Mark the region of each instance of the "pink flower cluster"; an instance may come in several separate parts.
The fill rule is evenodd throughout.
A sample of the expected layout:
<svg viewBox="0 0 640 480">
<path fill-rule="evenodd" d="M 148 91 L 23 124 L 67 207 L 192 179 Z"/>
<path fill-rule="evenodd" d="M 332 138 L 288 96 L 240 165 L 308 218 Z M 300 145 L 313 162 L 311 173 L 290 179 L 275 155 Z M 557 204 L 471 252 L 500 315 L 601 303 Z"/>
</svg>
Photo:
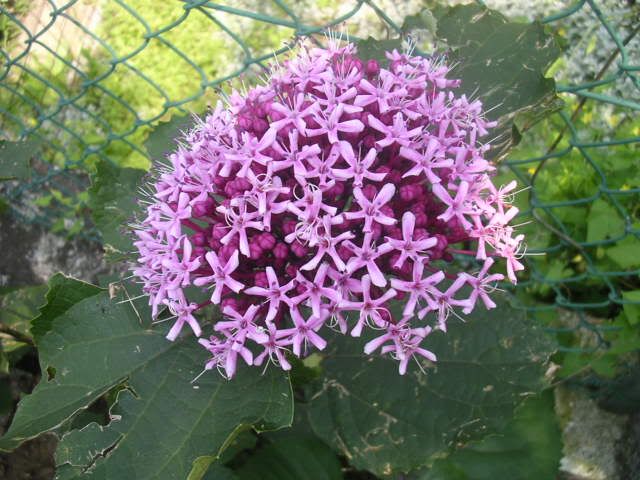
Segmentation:
<svg viewBox="0 0 640 480">
<path fill-rule="evenodd" d="M 431 331 L 446 331 L 448 318 L 455 308 L 468 315 L 479 298 L 487 309 L 495 306 L 489 295 L 503 275 L 489 272 L 497 256 L 505 259 L 509 279 L 515 283 L 514 272 L 523 268 L 519 261 L 522 239 L 508 224 L 518 210 L 508 204 L 514 183 L 498 190 L 489 178 L 494 168 L 484 157 L 488 147 L 477 142 L 493 125 L 482 118 L 482 104 L 452 93 L 460 81 L 447 79 L 448 69 L 441 61 L 389 51 L 387 69 L 374 60 L 361 61 L 353 44 L 342 45 L 332 41 L 327 49 L 301 46 L 298 53 L 273 69 L 266 85 L 250 89 L 245 95 L 234 92 L 187 135 L 157 179 L 146 217 L 136 229 L 139 258 L 133 273 L 142 281 L 155 317 L 166 306 L 176 320 L 167 337 L 174 341 L 186 322 L 197 337 L 202 331 L 194 313 L 210 304 L 219 305 L 224 318 L 213 325 L 214 335 L 199 342 L 213 354 L 205 369 L 217 368 L 227 378 L 234 376 L 239 358 L 251 366 L 270 362 L 290 370 L 287 351 L 299 357 L 326 347 L 322 329 L 331 328 L 358 338 L 366 327 L 376 331 L 376 337 L 365 345 L 365 352 L 388 354 L 399 361 L 401 375 L 416 355 L 435 361 L 435 355 L 421 346 Z M 455 254 L 472 256 L 485 263 L 478 273 L 457 272 L 452 261 Z M 188 298 L 194 287 L 210 290 L 210 300 L 197 304 Z"/>
</svg>

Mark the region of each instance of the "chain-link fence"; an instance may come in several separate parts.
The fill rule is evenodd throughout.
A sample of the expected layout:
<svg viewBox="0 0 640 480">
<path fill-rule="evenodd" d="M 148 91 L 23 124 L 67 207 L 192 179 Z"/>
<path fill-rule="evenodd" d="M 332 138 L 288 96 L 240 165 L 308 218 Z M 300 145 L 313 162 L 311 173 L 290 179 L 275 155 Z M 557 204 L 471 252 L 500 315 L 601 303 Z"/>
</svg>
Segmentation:
<svg viewBox="0 0 640 480">
<path fill-rule="evenodd" d="M 203 111 L 215 98 L 217 88 L 229 80 L 255 77 L 272 57 L 286 51 L 295 36 L 319 34 L 330 28 L 345 29 L 353 35 L 396 35 L 404 17 L 420 10 L 422 3 L 358 0 L 337 5 L 327 1 L 217 2 L 193 0 L 179 2 L 78 0 L 67 2 L 2 0 L 0 29 L 3 63 L 0 75 L 0 134 L 4 139 L 40 138 L 43 152 L 30 181 L 3 185 L 1 193 L 19 217 L 71 235 L 86 232 L 81 219 L 87 170 L 100 157 L 122 165 L 145 166 L 148 160 L 142 143 L 153 125 L 179 111 Z M 640 177 L 637 158 L 640 151 L 638 31 L 640 27 L 636 2 L 601 2 L 582 0 L 548 14 L 555 6 L 547 0 L 513 10 L 513 3 L 485 2 L 491 7 L 511 9 L 508 13 L 523 17 L 547 14 L 539 19 L 555 32 L 564 49 L 563 57 L 551 68 L 566 108 L 533 129 L 499 170 L 504 179 L 516 177 L 526 189 L 517 198 L 529 246 L 526 258 L 529 271 L 514 293 L 522 305 L 541 315 L 561 307 L 575 312 L 571 320 L 553 326 L 574 334 L 581 329 L 591 332 L 591 340 L 565 340 L 566 351 L 596 348 L 608 340 L 603 332 L 621 330 L 621 325 L 596 318 L 615 318 L 624 311 L 627 323 L 635 323 L 640 315 L 640 262 Z"/>
</svg>

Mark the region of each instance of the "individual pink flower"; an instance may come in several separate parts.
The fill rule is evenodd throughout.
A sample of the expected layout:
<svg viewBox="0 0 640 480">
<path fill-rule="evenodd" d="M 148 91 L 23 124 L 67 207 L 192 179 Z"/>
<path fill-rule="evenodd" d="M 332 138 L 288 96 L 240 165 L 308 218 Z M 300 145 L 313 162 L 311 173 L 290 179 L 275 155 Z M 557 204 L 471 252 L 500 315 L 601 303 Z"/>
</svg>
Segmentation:
<svg viewBox="0 0 640 480">
<path fill-rule="evenodd" d="M 401 156 L 414 162 L 413 167 L 404 173 L 403 177 L 417 176 L 421 174 L 425 175 L 429 182 L 436 184 L 441 182 L 441 178 L 434 169 L 450 168 L 454 163 L 453 159 L 447 159 L 444 155 L 446 150 L 440 143 L 437 138 L 430 138 L 425 147 L 419 151 L 407 146 L 401 147 L 399 152 Z"/>
<path fill-rule="evenodd" d="M 260 367 L 266 358 L 273 363 L 286 371 L 291 370 L 291 365 L 286 357 L 286 346 L 288 343 L 286 339 L 278 339 L 276 335 L 282 330 L 278 330 L 273 323 L 267 323 L 267 330 L 266 337 L 257 341 L 258 344 L 263 347 L 263 351 L 253 359 L 253 364 Z"/>
<path fill-rule="evenodd" d="M 189 239 L 185 236 L 182 241 L 182 258 L 178 259 L 177 251 L 172 252 L 171 257 L 163 260 L 163 267 L 166 268 L 171 279 L 168 284 L 168 288 L 172 290 L 190 285 L 190 280 L 192 272 L 196 270 L 200 266 L 201 260 L 197 257 L 193 257 L 193 248 Z"/>
<path fill-rule="evenodd" d="M 472 291 L 468 301 L 469 305 L 462 311 L 466 314 L 470 314 L 476 303 L 478 297 L 480 298 L 487 309 L 492 309 L 496 307 L 496 305 L 488 294 L 496 289 L 495 284 L 504 279 L 504 275 L 498 273 L 489 275 L 487 273 L 488 271 L 494 263 L 493 258 L 487 258 L 484 263 L 483 266 L 477 275 L 464 274 L 467 282 L 472 287 Z"/>
<path fill-rule="evenodd" d="M 362 187 L 365 179 L 376 181 L 382 181 L 387 173 L 377 173 L 372 171 L 371 167 L 375 160 L 377 155 L 375 148 L 371 148 L 361 160 L 360 153 L 356 155 L 351 144 L 347 142 L 339 142 L 339 150 L 342 157 L 350 167 L 342 169 L 336 168 L 331 169 L 334 177 L 340 180 L 353 180 L 353 187 Z"/>
<path fill-rule="evenodd" d="M 283 303 L 290 306 L 292 305 L 291 300 L 286 294 L 293 289 L 295 285 L 295 281 L 293 280 L 282 286 L 279 285 L 278 279 L 274 269 L 269 265 L 266 269 L 266 274 L 268 281 L 268 287 L 264 288 L 255 286 L 249 288 L 244 291 L 245 294 L 265 297 L 269 303 L 269 309 L 265 318 L 265 322 L 269 322 L 275 318 L 279 310 L 280 304 Z"/>
<path fill-rule="evenodd" d="M 430 329 L 424 329 L 422 334 L 413 335 L 409 334 L 400 338 L 399 345 L 390 345 L 382 348 L 382 354 L 392 352 L 396 354 L 396 357 L 399 361 L 399 371 L 400 375 L 404 375 L 407 370 L 409 361 L 417 355 L 421 356 L 432 362 L 436 362 L 437 360 L 436 355 L 432 352 L 419 346 L 430 331 Z M 400 350 L 400 355 L 397 354 L 398 350 Z"/>
<path fill-rule="evenodd" d="M 375 286 L 383 287 L 387 285 L 387 281 L 376 262 L 379 257 L 392 251 L 393 247 L 387 243 L 379 245 L 378 247 L 373 246 L 373 241 L 371 233 L 366 233 L 362 241 L 362 246 L 358 246 L 349 241 L 345 242 L 345 246 L 352 251 L 353 255 L 349 260 L 347 265 L 347 269 L 351 274 L 363 268 L 367 270 L 368 274 Z"/>
<path fill-rule="evenodd" d="M 360 90 L 366 92 L 356 96 L 354 104 L 358 106 L 367 106 L 373 103 L 377 103 L 379 113 L 386 113 L 390 108 L 390 103 L 394 103 L 398 98 L 407 94 L 406 88 L 398 87 L 394 77 L 390 72 L 383 70 L 380 75 L 380 81 L 377 86 L 373 85 L 367 79 L 362 79 L 359 84 Z"/>
<path fill-rule="evenodd" d="M 278 154 L 279 159 L 273 159 L 266 165 L 270 172 L 273 173 L 293 167 L 295 176 L 304 178 L 307 172 L 306 167 L 306 163 L 318 157 L 322 151 L 317 144 L 300 146 L 299 143 L 300 134 L 296 129 L 288 133 L 286 140 L 289 142 L 282 141 L 274 143 L 273 148 Z"/>
<path fill-rule="evenodd" d="M 424 277 L 424 264 L 421 262 L 413 262 L 412 280 L 391 279 L 391 286 L 398 291 L 409 293 L 409 297 L 405 304 L 403 312 L 403 318 L 409 318 L 414 315 L 415 309 L 419 304 L 420 299 L 424 301 L 425 307 L 431 310 L 435 310 L 439 307 L 435 299 L 441 292 L 435 287 L 446 277 L 443 271 L 438 271 L 428 276 Z"/>
<path fill-rule="evenodd" d="M 422 318 L 431 311 L 435 311 L 437 315 L 436 319 L 437 323 L 437 328 L 445 332 L 447 329 L 446 323 L 449 317 L 452 313 L 457 316 L 453 307 L 462 307 L 463 311 L 470 307 L 470 299 L 456 299 L 455 294 L 463 287 L 466 280 L 466 276 L 458 276 L 456 279 L 444 292 L 436 291 L 433 296 L 434 304 L 429 304 L 418 313 L 418 317 Z"/>
<path fill-rule="evenodd" d="M 307 303 L 311 306 L 313 315 L 317 317 L 321 316 L 322 299 L 324 298 L 335 303 L 339 302 L 341 298 L 338 292 L 329 287 L 324 286 L 327 276 L 327 272 L 329 268 L 329 264 L 323 263 L 318 269 L 314 277 L 313 281 L 308 280 L 299 272 L 296 278 L 298 285 L 302 286 L 303 292 L 290 300 L 294 305 L 298 305 L 303 302 Z"/>
<path fill-rule="evenodd" d="M 365 128 L 363 123 L 358 120 L 346 120 L 340 121 L 344 111 L 344 105 L 341 103 L 335 107 L 332 112 L 327 115 L 323 112 L 316 115 L 315 119 L 319 126 L 319 128 L 313 129 L 308 129 L 307 133 L 311 136 L 316 136 L 326 134 L 329 142 L 333 144 L 339 142 L 338 134 L 339 132 L 350 133 L 356 133 L 361 132 Z"/>
<path fill-rule="evenodd" d="M 466 215 L 473 215 L 474 212 L 469 202 L 468 194 L 469 184 L 465 181 L 461 181 L 454 197 L 451 196 L 447 190 L 440 183 L 433 185 L 433 192 L 448 208 L 438 217 L 444 221 L 448 221 L 452 218 L 456 218 L 466 229 L 471 227 L 471 223 L 467 220 Z"/>
<path fill-rule="evenodd" d="M 322 221 L 323 233 L 319 234 L 314 241 L 317 245 L 317 249 L 315 255 L 308 262 L 301 266 L 301 270 L 311 270 L 315 269 L 322 259 L 327 256 L 331 259 L 338 270 L 343 271 L 347 268 L 344 262 L 337 252 L 337 246 L 352 238 L 356 235 L 350 232 L 344 232 L 332 237 L 332 230 L 331 217 L 328 215 L 324 215 Z"/>
<path fill-rule="evenodd" d="M 262 154 L 264 150 L 272 146 L 276 138 L 277 130 L 274 127 L 265 133 L 260 140 L 252 136 L 247 133 L 243 133 L 239 148 L 236 153 L 230 153 L 226 154 L 226 158 L 234 161 L 241 166 L 237 173 L 238 177 L 245 177 L 253 162 L 265 164 L 271 160 L 269 156 Z"/>
<path fill-rule="evenodd" d="M 326 341 L 317 334 L 316 330 L 322 326 L 322 319 L 318 317 L 312 316 L 305 321 L 296 307 L 290 309 L 292 321 L 294 325 L 292 328 L 279 330 L 276 334 L 276 338 L 288 338 L 287 342 L 293 346 L 293 353 L 297 356 L 301 356 L 302 350 L 307 348 L 308 344 L 311 344 L 319 350 L 323 350 L 326 346 Z"/>
<path fill-rule="evenodd" d="M 381 133 L 385 135 L 383 139 L 377 141 L 376 145 L 381 148 L 386 147 L 395 143 L 402 146 L 407 146 L 411 144 L 414 138 L 422 132 L 422 127 L 417 127 L 413 129 L 408 129 L 407 123 L 401 111 L 394 115 L 392 125 L 388 126 L 372 115 L 367 116 L 369 126 Z"/>
<path fill-rule="evenodd" d="M 262 341 L 266 341 L 266 335 L 258 329 L 255 323 L 256 317 L 259 307 L 255 305 L 250 305 L 244 313 L 240 313 L 232 307 L 226 306 L 223 310 L 223 314 L 230 319 L 218 321 L 214 327 L 214 331 L 224 332 L 232 341 L 231 350 L 238 351 L 242 350 L 247 338 L 257 342 Z"/>
<path fill-rule="evenodd" d="M 304 94 L 299 92 L 295 97 L 295 98 L 283 104 L 275 102 L 271 105 L 272 110 L 276 111 L 282 114 L 284 118 L 276 121 L 271 124 L 271 127 L 278 130 L 290 124 L 293 124 L 299 133 L 304 135 L 306 132 L 306 126 L 305 117 L 307 117 L 314 113 L 317 109 L 317 104 L 309 103 Z"/>
<path fill-rule="evenodd" d="M 200 277 L 194 280 L 195 286 L 211 285 L 213 281 L 214 290 L 212 294 L 211 301 L 215 304 L 219 304 L 221 299 L 224 286 L 237 293 L 245 286 L 230 275 L 237 269 L 239 263 L 239 253 L 236 249 L 227 261 L 223 266 L 215 252 L 211 251 L 206 253 L 205 258 L 213 272 L 212 275 Z"/>
<path fill-rule="evenodd" d="M 430 238 L 414 239 L 415 219 L 415 215 L 411 212 L 404 212 L 402 219 L 402 239 L 398 239 L 386 237 L 387 243 L 401 254 L 393 266 L 400 269 L 408 258 L 412 260 L 414 264 L 421 263 L 424 259 L 420 254 L 425 252 L 429 249 L 437 244 L 437 238 Z"/>
<path fill-rule="evenodd" d="M 351 332 L 352 336 L 356 337 L 360 336 L 365 325 L 375 325 L 379 326 L 384 325 L 385 320 L 381 312 L 386 312 L 386 302 L 396 296 L 396 291 L 392 288 L 386 291 L 383 295 L 376 299 L 371 298 L 371 283 L 369 275 L 362 276 L 362 301 L 350 301 L 344 300 L 339 304 L 343 309 L 350 310 L 358 310 L 360 313 L 358 320 Z"/>
<path fill-rule="evenodd" d="M 177 319 L 165 338 L 173 342 L 177 338 L 184 324 L 187 323 L 191 328 L 194 334 L 198 337 L 200 336 L 202 331 L 198 322 L 193 315 L 193 313 L 198 307 L 198 305 L 193 303 L 188 303 L 182 293 L 180 293 L 175 300 L 165 300 L 164 302 L 168 307 L 170 311 Z"/>
<path fill-rule="evenodd" d="M 384 185 L 372 200 L 368 199 L 360 188 L 356 188 L 353 192 L 354 198 L 362 209 L 343 214 L 348 220 L 363 218 L 364 222 L 363 232 L 368 233 L 372 232 L 372 225 L 374 221 L 380 224 L 387 225 L 393 225 L 398 221 L 384 213 L 381 208 L 392 199 L 396 189 L 393 184 L 389 183 Z"/>
<path fill-rule="evenodd" d="M 500 256 L 506 259 L 508 277 L 512 283 L 516 283 L 517 279 L 515 275 L 516 271 L 524 270 L 524 265 L 519 261 L 525 253 L 522 252 L 524 235 L 519 235 L 512 239 L 505 231 L 499 241 L 499 245 L 495 248 Z"/>
<path fill-rule="evenodd" d="M 263 224 L 255 220 L 261 215 L 257 211 L 249 213 L 247 203 L 243 201 L 236 207 L 219 206 L 217 210 L 225 215 L 226 220 L 228 224 L 228 232 L 219 240 L 224 245 L 228 244 L 237 236 L 239 240 L 239 248 L 241 253 L 246 256 L 250 255 L 248 239 L 248 229 L 263 230 Z"/>
<path fill-rule="evenodd" d="M 178 238 L 181 234 L 181 221 L 191 218 L 191 208 L 189 204 L 190 198 L 186 193 L 180 193 L 179 195 L 177 204 L 173 207 L 169 204 L 163 202 L 157 205 L 162 216 L 161 220 L 150 221 L 150 224 L 157 230 L 175 238 Z"/>
</svg>

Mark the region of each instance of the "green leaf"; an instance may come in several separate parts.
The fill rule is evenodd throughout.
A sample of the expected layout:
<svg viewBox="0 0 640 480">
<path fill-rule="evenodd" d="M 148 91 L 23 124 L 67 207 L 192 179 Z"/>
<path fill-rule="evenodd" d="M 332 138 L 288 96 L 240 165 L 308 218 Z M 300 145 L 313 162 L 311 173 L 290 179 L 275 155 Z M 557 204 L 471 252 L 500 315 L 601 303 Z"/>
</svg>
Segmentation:
<svg viewBox="0 0 640 480">
<path fill-rule="evenodd" d="M 41 144 L 40 140 L 30 139 L 29 140 L 18 142 L 8 142 L 0 139 L 0 181 L 13 180 L 25 180 L 31 175 L 31 166 L 30 161 L 37 152 Z"/>
<path fill-rule="evenodd" d="M 67 464 L 57 466 L 55 480 L 70 480 L 75 479 L 82 474 L 82 469 L 79 467 L 74 467 Z"/>
<path fill-rule="evenodd" d="M 231 441 L 227 443 L 224 452 L 217 458 L 211 455 L 197 458 L 193 463 L 192 468 L 186 480 L 202 480 L 213 479 L 217 480 L 217 475 L 221 475 L 220 469 L 226 464 L 233 460 L 234 457 L 243 451 L 255 448 L 258 438 L 254 432 L 247 430 L 243 430 L 236 435 Z"/>
<path fill-rule="evenodd" d="M 227 444 L 224 452 L 219 458 L 215 459 L 210 456 L 211 460 L 215 460 L 219 464 L 225 464 L 231 461 L 237 455 L 246 450 L 251 450 L 255 448 L 258 441 L 258 436 L 253 430 L 245 430 L 240 432 Z M 280 430 L 277 432 L 271 432 L 263 434 L 262 436 L 280 432 Z M 288 427 L 286 431 L 291 430 Z"/>
<path fill-rule="evenodd" d="M 625 228 L 624 220 L 620 216 L 616 209 L 604 200 L 598 199 L 592 203 L 587 219 L 587 242 L 593 242 L 616 237 L 624 234 Z"/>
<path fill-rule="evenodd" d="M 640 350 L 640 329 L 630 324 L 624 311 L 616 317 L 611 325 L 613 328 L 604 332 L 605 339 L 611 346 L 605 351 L 626 363 L 626 359 L 623 355 Z"/>
<path fill-rule="evenodd" d="M 56 453 L 56 461 L 57 465 L 62 465 L 66 464 L 74 466 L 86 467 L 93 458 L 93 456 L 102 455 L 115 444 L 119 441 L 120 435 L 117 431 L 106 426 L 99 425 L 98 423 L 91 423 L 81 429 L 73 431 L 63 437 L 63 439 L 58 446 Z"/>
<path fill-rule="evenodd" d="M 192 464 L 192 467 L 186 480 L 203 480 L 203 479 L 209 470 L 214 470 L 214 467 L 218 467 L 220 465 L 212 465 L 213 460 L 214 462 L 214 457 L 210 456 L 197 457 Z M 216 474 L 219 472 L 215 472 Z"/>
<path fill-rule="evenodd" d="M 514 419 L 502 433 L 488 437 L 479 442 L 473 442 L 455 451 L 446 458 L 437 460 L 429 471 L 419 476 L 416 480 L 484 480 L 507 479 L 512 480 L 551 479 L 556 477 L 562 452 L 561 434 L 554 411 L 554 399 L 552 390 L 548 390 L 541 395 L 527 399 L 518 410 Z"/>
<path fill-rule="evenodd" d="M 174 352 L 169 362 L 158 359 L 148 366 L 144 372 L 131 378 L 130 385 L 135 394 L 126 389 L 120 393 L 118 400 L 118 415 L 106 428 L 93 423 L 82 430 L 72 432 L 63 437 L 56 457 L 59 464 L 66 463 L 88 469 L 80 478 L 95 479 L 130 478 L 142 479 L 170 478 L 188 478 L 194 462 L 209 454 L 216 456 L 222 452 L 229 440 L 238 430 L 254 424 L 260 430 L 284 427 L 290 423 L 292 403 L 288 383 L 284 374 L 273 370 L 263 377 L 252 368 L 240 371 L 237 379 L 227 382 L 214 371 L 195 387 L 189 383 L 200 367 L 195 363 L 203 358 L 198 345 L 183 345 Z M 140 462 L 130 462 L 135 455 Z"/>
<path fill-rule="evenodd" d="M 39 313 L 31 322 L 31 332 L 35 339 L 36 343 L 50 330 L 54 319 L 61 315 L 74 305 L 80 301 L 91 296 L 96 295 L 104 290 L 96 286 L 67 276 L 57 272 L 48 282 L 48 290 L 46 293 L 46 303 L 39 308 Z"/>
<path fill-rule="evenodd" d="M 279 438 L 277 442 L 267 444 L 256 451 L 249 457 L 248 461 L 235 471 L 240 480 L 339 480 L 343 478 L 339 459 L 328 446 L 313 436 L 295 436 L 291 435 L 283 438 Z"/>
<path fill-rule="evenodd" d="M 235 380 L 228 382 L 214 372 L 203 376 L 195 386 L 190 383 L 200 372 L 208 354 L 191 336 L 175 342 L 166 341 L 163 332 L 151 328 L 146 321 L 151 316 L 146 304 L 114 301 L 104 292 L 81 301 L 53 320 L 50 331 L 39 340 L 40 368 L 52 377 L 48 381 L 45 376 L 31 394 L 21 401 L 12 424 L 0 443 L 0 449 L 11 449 L 27 439 L 56 427 L 117 385 L 125 382 L 129 389 L 120 393 L 117 404 L 118 414 L 107 427 L 92 426 L 67 434 L 60 445 L 59 458 L 73 467 L 91 468 L 83 478 L 186 478 L 195 459 L 207 455 L 218 455 L 235 432 L 249 426 L 262 430 L 281 427 L 291 423 L 292 399 L 288 377 L 272 368 L 264 377 L 255 368 L 239 372 Z M 126 461 L 134 455 L 143 461 Z"/>
<path fill-rule="evenodd" d="M 367 356 L 363 354 L 363 344 L 351 338 L 336 338 L 331 340 L 331 348 L 322 364 L 325 376 L 311 397 L 309 417 L 313 428 L 318 436 L 346 456 L 352 466 L 382 475 L 411 470 L 426 464 L 430 456 L 446 452 L 453 443 L 476 438 L 501 429 L 524 396 L 540 391 L 544 384 L 542 377 L 545 363 L 553 348 L 550 337 L 537 325 L 526 319 L 522 311 L 513 309 L 504 303 L 490 312 L 476 310 L 464 324 L 451 320 L 448 334 L 434 332 L 423 345 L 438 356 L 438 362 L 424 374 L 415 364 L 406 376 L 399 376 L 397 361 L 384 357 Z"/>
<path fill-rule="evenodd" d="M 216 464 L 210 467 L 210 468 L 206 473 L 202 480 L 239 480 L 235 473 L 230 469 Z M 193 479 L 189 478 L 186 480 L 201 480 L 197 478 Z"/>
<path fill-rule="evenodd" d="M 240 480 L 324 480 L 343 479 L 340 460 L 327 444 L 323 442 L 314 434 L 308 421 L 307 405 L 303 403 L 297 403 L 293 422 L 290 428 L 261 435 L 258 448 L 227 463 L 233 466 Z M 225 452 L 225 457 L 232 452 Z M 243 464 L 241 458 L 246 458 Z"/>
<path fill-rule="evenodd" d="M 155 161 L 164 159 L 167 153 L 174 151 L 176 148 L 176 139 L 182 138 L 182 133 L 193 127 L 194 122 L 192 117 L 187 115 L 175 115 L 168 121 L 159 123 L 150 133 L 144 144 L 150 158 Z"/>
<path fill-rule="evenodd" d="M 606 256 L 621 268 L 624 269 L 640 268 L 640 243 L 637 237 L 629 235 L 614 246 L 605 249 Z"/>
<path fill-rule="evenodd" d="M 626 291 L 622 292 L 622 297 L 625 302 L 623 305 L 623 309 L 630 324 L 635 325 L 640 322 L 640 290 L 635 290 L 633 291 Z"/>
<path fill-rule="evenodd" d="M 498 12 L 477 4 L 437 7 L 431 11 L 437 22 L 436 39 L 448 45 L 447 64 L 455 65 L 448 77 L 461 79 L 462 83 L 456 94 L 481 99 L 488 119 L 498 121 L 498 126 L 489 132 L 492 148 L 489 155 L 497 159 L 504 156 L 509 149 L 519 141 L 522 132 L 550 113 L 559 110 L 563 105 L 555 93 L 555 83 L 553 79 L 543 77 L 546 71 L 559 56 L 560 50 L 553 36 L 538 22 L 528 24 L 511 22 Z M 413 16 L 403 30 L 408 32 L 419 24 L 419 17 Z M 423 28 L 432 29 L 432 20 L 427 16 Z"/>
<path fill-rule="evenodd" d="M 137 197 L 137 189 L 145 173 L 145 170 L 118 167 L 103 160 L 97 163 L 96 171 L 92 178 L 92 184 L 89 190 L 89 196 L 88 205 L 92 212 L 92 218 L 102 236 L 103 240 L 111 249 L 121 253 L 130 251 L 132 247 L 131 235 L 126 232 L 126 224 L 134 217 L 134 213 L 138 210 Z"/>
</svg>

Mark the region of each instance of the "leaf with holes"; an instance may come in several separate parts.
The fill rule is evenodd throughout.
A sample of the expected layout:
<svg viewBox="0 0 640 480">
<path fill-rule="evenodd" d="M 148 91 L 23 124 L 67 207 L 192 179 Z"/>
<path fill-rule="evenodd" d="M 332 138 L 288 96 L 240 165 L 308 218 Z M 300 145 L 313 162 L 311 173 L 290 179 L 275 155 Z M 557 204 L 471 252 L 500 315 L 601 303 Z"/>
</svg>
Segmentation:
<svg viewBox="0 0 640 480">
<path fill-rule="evenodd" d="M 498 12 L 476 4 L 449 7 L 437 6 L 431 10 L 432 15 L 421 14 L 407 18 L 402 31 L 409 33 L 421 25 L 428 30 L 433 31 L 433 18 L 437 24 L 435 35 L 436 41 L 445 43 L 447 50 L 447 63 L 454 66 L 449 77 L 462 79 L 461 87 L 456 90 L 456 94 L 481 99 L 487 118 L 498 121 L 498 126 L 489 132 L 492 148 L 489 155 L 493 158 L 500 158 L 514 145 L 518 143 L 522 133 L 542 118 L 562 107 L 562 102 L 556 95 L 554 80 L 543 75 L 558 57 L 561 51 L 554 38 L 539 21 L 530 24 L 511 22 Z"/>
<path fill-rule="evenodd" d="M 120 303 L 109 299 L 108 293 L 104 292 L 81 301 L 53 320 L 50 331 L 40 339 L 40 363 L 43 372 L 49 372 L 50 379 L 43 378 L 32 394 L 24 398 L 8 431 L 0 441 L 0 448 L 9 449 L 42 432 L 52 430 L 115 386 L 126 383 L 127 389 L 119 393 L 116 414 L 108 426 L 91 425 L 66 435 L 60 444 L 57 456 L 67 478 L 186 478 L 196 458 L 221 452 L 234 434 L 243 428 L 270 429 L 290 425 L 292 416 L 292 395 L 289 381 L 285 374 L 272 369 L 263 376 L 257 370 L 248 368 L 230 383 L 215 373 L 205 375 L 195 384 L 190 383 L 201 370 L 208 353 L 190 338 L 169 343 L 158 328 L 152 329 L 144 319 L 150 318 L 148 307 L 141 303 Z M 130 461 L 134 456 L 142 461 Z"/>
<path fill-rule="evenodd" d="M 553 349 L 549 335 L 526 319 L 523 312 L 503 304 L 491 312 L 477 310 L 469 316 L 465 324 L 452 322 L 447 334 L 437 332 L 428 337 L 425 347 L 437 354 L 438 362 L 424 374 L 415 364 L 409 374 L 400 377 L 397 362 L 387 357 L 370 357 L 363 354 L 363 343 L 353 339 L 333 338 L 322 364 L 324 375 L 312 394 L 309 417 L 315 433 L 345 456 L 353 466 L 381 475 L 408 471 L 426 464 L 431 456 L 446 452 L 452 443 L 478 438 L 504 426 L 514 409 L 524 397 L 540 390 L 544 385 L 542 378 L 545 364 Z"/>
</svg>

